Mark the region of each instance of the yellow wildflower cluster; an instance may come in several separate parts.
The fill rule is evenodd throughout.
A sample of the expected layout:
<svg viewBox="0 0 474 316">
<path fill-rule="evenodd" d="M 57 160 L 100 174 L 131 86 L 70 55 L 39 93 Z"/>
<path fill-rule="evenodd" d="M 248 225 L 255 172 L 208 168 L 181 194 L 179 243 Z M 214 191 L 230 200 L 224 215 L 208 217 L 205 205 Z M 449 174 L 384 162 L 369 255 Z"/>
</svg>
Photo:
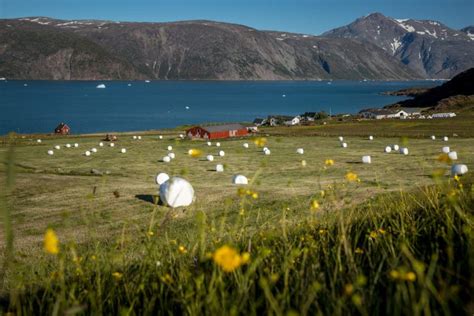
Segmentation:
<svg viewBox="0 0 474 316">
<path fill-rule="evenodd" d="M 224 245 L 216 250 L 212 256 L 213 260 L 223 271 L 228 272 L 232 272 L 241 266 L 249 262 L 250 258 L 250 254 L 245 252 L 241 254 L 236 250 L 230 246 Z"/>
<path fill-rule="evenodd" d="M 316 210 L 320 208 L 320 206 L 317 200 L 312 200 L 311 205 L 311 210 Z"/>
<path fill-rule="evenodd" d="M 201 157 L 203 153 L 201 150 L 197 149 L 190 149 L 188 152 L 189 156 L 194 157 L 194 158 Z"/>
<path fill-rule="evenodd" d="M 187 250 L 185 246 L 181 245 L 178 247 L 178 251 L 183 254 L 187 253 Z"/>
<path fill-rule="evenodd" d="M 120 280 L 123 276 L 123 274 L 119 272 L 113 272 L 112 275 L 116 280 Z"/>
<path fill-rule="evenodd" d="M 354 252 L 357 254 L 363 254 L 364 252 L 364 250 L 358 247 L 357 247 Z"/>
<path fill-rule="evenodd" d="M 359 181 L 359 179 L 356 173 L 351 172 L 347 172 L 349 173 L 346 173 L 345 177 L 347 181 L 352 182 Z"/>
<path fill-rule="evenodd" d="M 325 165 L 328 166 L 333 166 L 334 164 L 334 160 L 330 159 L 326 159 L 325 161 Z"/>
<path fill-rule="evenodd" d="M 59 241 L 57 236 L 53 229 L 47 229 L 47 230 L 44 237 L 44 248 L 47 253 L 55 255 L 59 253 Z"/>
<path fill-rule="evenodd" d="M 390 277 L 394 280 L 406 281 L 410 282 L 414 282 L 416 279 L 416 275 L 414 272 L 410 271 L 405 271 L 405 269 L 395 269 L 391 271 L 390 272 Z"/>
<path fill-rule="evenodd" d="M 255 138 L 253 141 L 256 146 L 261 147 L 265 146 L 267 142 L 267 139 L 264 137 L 258 137 L 259 138 Z"/>
<path fill-rule="evenodd" d="M 245 196 L 250 196 L 254 199 L 257 199 L 258 197 L 258 193 L 249 189 L 240 188 L 237 190 L 237 194 L 242 197 Z"/>
</svg>

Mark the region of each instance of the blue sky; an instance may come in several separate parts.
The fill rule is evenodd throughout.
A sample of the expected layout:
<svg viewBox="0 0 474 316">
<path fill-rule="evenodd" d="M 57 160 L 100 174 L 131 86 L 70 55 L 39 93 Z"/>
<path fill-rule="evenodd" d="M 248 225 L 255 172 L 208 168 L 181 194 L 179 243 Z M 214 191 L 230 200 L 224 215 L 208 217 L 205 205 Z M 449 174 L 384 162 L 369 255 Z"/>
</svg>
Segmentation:
<svg viewBox="0 0 474 316">
<path fill-rule="evenodd" d="M 67 19 L 102 19 L 124 21 L 153 21 L 157 22 L 198 19 L 206 19 L 243 24 L 260 29 L 319 34 L 332 28 L 344 25 L 359 17 L 374 12 L 380 12 L 388 16 L 399 18 L 431 19 L 440 21 L 455 29 L 474 24 L 474 0 L 328 0 L 240 0 L 132 0 L 0 0 L 0 18 L 6 18 L 32 16 L 46 16 Z"/>
</svg>

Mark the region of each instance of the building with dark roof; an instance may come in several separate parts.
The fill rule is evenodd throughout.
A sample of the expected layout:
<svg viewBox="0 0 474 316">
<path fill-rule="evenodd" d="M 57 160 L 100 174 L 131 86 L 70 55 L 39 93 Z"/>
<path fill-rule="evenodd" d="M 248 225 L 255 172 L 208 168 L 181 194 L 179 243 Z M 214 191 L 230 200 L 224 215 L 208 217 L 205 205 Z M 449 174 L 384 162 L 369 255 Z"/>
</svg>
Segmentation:
<svg viewBox="0 0 474 316">
<path fill-rule="evenodd" d="M 224 138 L 244 136 L 248 135 L 248 128 L 240 124 L 225 124 L 223 125 L 201 126 L 197 126 L 190 128 L 186 130 L 186 134 L 188 138 L 219 139 Z"/>
</svg>

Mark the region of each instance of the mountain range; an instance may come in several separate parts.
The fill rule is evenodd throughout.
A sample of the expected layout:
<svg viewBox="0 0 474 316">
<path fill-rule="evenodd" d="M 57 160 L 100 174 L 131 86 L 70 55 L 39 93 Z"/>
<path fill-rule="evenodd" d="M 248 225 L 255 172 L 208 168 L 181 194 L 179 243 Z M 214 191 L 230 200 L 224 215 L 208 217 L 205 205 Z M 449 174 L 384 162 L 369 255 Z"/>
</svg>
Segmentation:
<svg viewBox="0 0 474 316">
<path fill-rule="evenodd" d="M 0 20 L 0 77 L 11 79 L 79 80 L 103 80 L 112 79 L 135 80 L 149 79 L 182 80 L 315 80 L 341 79 L 360 80 L 366 79 L 395 80 L 451 78 L 458 73 L 474 66 L 474 30 L 472 26 L 459 30 L 453 30 L 437 21 L 397 20 L 375 13 L 359 19 L 346 26 L 329 31 L 320 36 L 272 31 L 264 31 L 241 25 L 208 21 L 190 21 L 163 23 L 123 22 L 88 20 L 61 20 L 43 17 L 37 17 Z"/>
</svg>

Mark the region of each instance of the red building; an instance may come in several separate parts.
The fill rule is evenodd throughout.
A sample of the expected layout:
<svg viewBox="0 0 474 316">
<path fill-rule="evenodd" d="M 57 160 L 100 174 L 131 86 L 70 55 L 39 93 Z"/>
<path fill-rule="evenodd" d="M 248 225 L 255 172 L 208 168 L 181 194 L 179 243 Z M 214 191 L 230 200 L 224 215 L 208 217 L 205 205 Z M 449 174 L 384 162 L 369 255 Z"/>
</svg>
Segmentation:
<svg viewBox="0 0 474 316">
<path fill-rule="evenodd" d="M 204 126 L 196 126 L 186 130 L 186 135 L 191 138 L 216 139 L 234 137 L 244 136 L 248 135 L 248 131 L 246 127 L 242 125 L 238 124 L 225 124 L 227 125 Z"/>
<path fill-rule="evenodd" d="M 60 123 L 56 128 L 54 132 L 56 133 L 54 134 L 68 135 L 70 132 L 70 128 L 67 124 L 63 123 Z"/>
</svg>

